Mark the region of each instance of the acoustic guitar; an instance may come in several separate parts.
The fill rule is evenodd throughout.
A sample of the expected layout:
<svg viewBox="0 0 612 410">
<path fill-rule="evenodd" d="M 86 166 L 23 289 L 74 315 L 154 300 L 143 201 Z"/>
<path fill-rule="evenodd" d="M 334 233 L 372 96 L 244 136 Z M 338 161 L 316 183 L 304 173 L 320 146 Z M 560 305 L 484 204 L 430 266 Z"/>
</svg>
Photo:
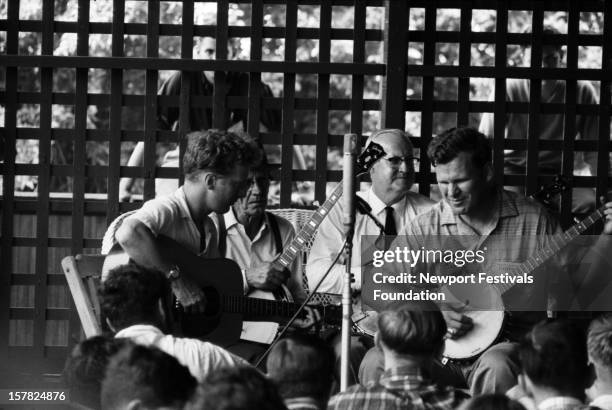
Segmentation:
<svg viewBox="0 0 612 410">
<path fill-rule="evenodd" d="M 221 345 L 228 345 L 240 340 L 243 320 L 262 320 L 282 323 L 291 318 L 300 305 L 293 302 L 290 292 L 283 286 L 283 293 L 287 296 L 277 300 L 277 296 L 271 292 L 256 290 L 244 296 L 243 278 L 240 268 L 234 261 L 224 258 L 203 258 L 191 253 L 189 257 L 182 257 L 178 264 L 181 273 L 196 283 L 204 292 L 206 300 L 204 313 L 185 313 L 179 310 L 181 328 L 185 336 L 208 340 Z M 313 305 L 312 308 L 319 310 L 323 322 L 330 325 L 339 325 L 341 318 L 341 307 L 330 305 Z M 116 247 L 108 255 L 104 262 L 103 273 L 114 267 L 129 263 L 129 257 L 120 247 Z M 186 255 L 183 247 L 172 239 L 160 235 L 157 239 L 159 245 L 165 252 Z"/>
<path fill-rule="evenodd" d="M 261 320 L 282 322 L 294 315 L 300 304 L 293 303 L 292 296 L 286 287 L 282 286 L 278 292 L 269 292 L 258 290 L 250 292 L 248 296 L 243 296 L 243 278 L 239 267 L 234 261 L 224 258 L 204 259 L 193 254 L 176 262 L 181 272 L 194 281 L 203 289 L 206 297 L 206 311 L 202 314 L 183 314 L 180 320 L 183 332 L 188 336 L 210 340 L 222 345 L 227 345 L 236 341 L 240 338 L 243 320 Z M 343 185 L 339 183 L 330 196 L 313 214 L 275 262 L 276 267 L 280 270 L 289 267 L 301 251 L 312 239 L 318 227 L 342 195 Z M 384 149 L 377 143 L 371 142 L 356 160 L 356 177 L 361 176 L 368 172 L 372 165 L 385 155 Z M 108 255 L 104 263 L 103 273 L 119 265 L 129 263 L 129 257 L 117 244 Z M 323 322 L 330 325 L 340 325 L 341 307 L 333 305 L 312 305 L 321 312 Z M 183 255 L 186 251 L 171 239 L 160 235 L 157 239 L 159 247 L 170 260 L 174 260 L 173 255 Z"/>
</svg>

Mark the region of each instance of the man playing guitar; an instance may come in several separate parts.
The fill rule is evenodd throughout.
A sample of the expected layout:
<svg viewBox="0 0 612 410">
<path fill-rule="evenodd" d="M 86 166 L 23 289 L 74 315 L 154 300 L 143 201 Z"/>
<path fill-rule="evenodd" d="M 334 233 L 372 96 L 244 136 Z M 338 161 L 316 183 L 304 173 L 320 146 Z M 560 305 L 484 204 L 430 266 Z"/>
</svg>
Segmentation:
<svg viewBox="0 0 612 410">
<path fill-rule="evenodd" d="M 213 214 L 212 218 L 217 228 L 219 237 L 219 256 L 234 260 L 240 267 L 243 274 L 244 293 L 252 297 L 271 298 L 302 303 L 306 297 L 295 261 L 287 269 L 279 270 L 273 263 L 294 238 L 295 230 L 289 221 L 266 211 L 270 178 L 265 153 L 261 150 L 263 160 L 249 172 L 246 195 L 236 201 L 225 214 Z M 228 347 L 231 351 L 252 362 L 265 350 L 265 345 L 241 341 Z M 307 328 L 316 323 L 319 318 L 319 311 L 306 307 L 306 317 L 293 321 L 293 327 Z M 263 327 L 257 322 L 243 322 L 243 339 L 252 340 L 247 335 L 253 327 L 259 326 L 259 333 Z"/>
<path fill-rule="evenodd" d="M 452 235 L 475 243 L 466 245 L 472 250 L 488 248 L 488 260 L 519 264 L 529 258 L 533 252 L 546 246 L 546 236 L 562 232 L 559 225 L 539 204 L 495 185 L 490 140 L 473 128 L 461 127 L 448 130 L 433 139 L 428 148 L 429 159 L 436 169 L 436 176 L 442 199 L 428 211 L 418 216 L 406 225 L 401 233 L 409 236 L 403 238 L 432 238 L 438 235 Z M 504 393 L 516 384 L 519 367 L 517 361 L 517 341 L 533 324 L 546 317 L 546 306 L 538 311 L 512 312 L 505 322 L 502 334 L 506 341 L 492 345 L 473 361 L 466 363 L 451 362 L 434 368 L 432 377 L 448 384 L 462 385 L 467 383 L 472 395 L 491 393 Z M 458 341 L 473 331 L 474 321 L 460 309 L 454 310 L 448 309 L 443 312 L 448 328 L 447 338 Z M 362 363 L 362 383 L 377 377 L 382 365 L 381 353 L 371 349 Z M 547 283 L 546 279 L 536 278 L 535 284 L 523 287 L 513 294 L 515 306 L 535 306 L 536 288 Z M 608 234 L 612 233 L 612 203 L 607 203 L 604 208 L 608 219 L 604 232 Z"/>
<path fill-rule="evenodd" d="M 244 138 L 232 133 L 215 130 L 193 132 L 187 135 L 188 144 L 183 160 L 184 184 L 171 195 L 147 201 L 140 209 L 125 219 L 115 233 L 115 239 L 133 261 L 145 267 L 154 268 L 166 273 L 171 282 L 176 297 L 185 308 L 198 312 L 204 309 L 205 299 L 202 290 L 186 276 L 181 274 L 180 269 L 175 262 L 184 259 L 178 254 L 168 255 L 155 239 L 160 235 L 172 239 L 185 248 L 185 258 L 194 253 L 204 257 L 218 257 L 217 235 L 215 227 L 208 215 L 212 212 L 226 213 L 235 201 L 246 193 L 248 170 L 261 159 L 257 157 L 260 152 L 254 141 L 249 138 Z"/>
</svg>

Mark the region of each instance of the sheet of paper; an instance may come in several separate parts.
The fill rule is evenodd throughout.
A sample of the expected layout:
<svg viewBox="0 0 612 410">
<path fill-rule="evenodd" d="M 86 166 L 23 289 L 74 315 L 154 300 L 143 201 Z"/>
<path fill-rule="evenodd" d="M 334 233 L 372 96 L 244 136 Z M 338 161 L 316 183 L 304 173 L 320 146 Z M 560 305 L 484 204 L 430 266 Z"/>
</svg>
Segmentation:
<svg viewBox="0 0 612 410">
<path fill-rule="evenodd" d="M 268 344 L 272 343 L 278 331 L 279 324 L 274 322 L 246 321 L 244 321 L 243 324 L 241 336 L 241 340 L 249 341 Z"/>
</svg>

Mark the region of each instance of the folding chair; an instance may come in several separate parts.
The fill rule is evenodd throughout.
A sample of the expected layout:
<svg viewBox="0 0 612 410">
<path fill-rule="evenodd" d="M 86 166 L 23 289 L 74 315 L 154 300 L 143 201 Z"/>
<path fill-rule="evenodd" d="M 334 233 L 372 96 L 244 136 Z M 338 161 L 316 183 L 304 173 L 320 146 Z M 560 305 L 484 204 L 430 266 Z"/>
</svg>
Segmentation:
<svg viewBox="0 0 612 410">
<path fill-rule="evenodd" d="M 75 256 L 68 256 L 62 259 L 62 267 L 68 284 L 86 337 L 88 338 L 102 333 L 102 328 L 100 322 L 100 305 L 97 293 L 97 288 L 100 282 L 100 277 L 105 256 L 100 254 L 90 255 L 79 254 Z"/>
</svg>

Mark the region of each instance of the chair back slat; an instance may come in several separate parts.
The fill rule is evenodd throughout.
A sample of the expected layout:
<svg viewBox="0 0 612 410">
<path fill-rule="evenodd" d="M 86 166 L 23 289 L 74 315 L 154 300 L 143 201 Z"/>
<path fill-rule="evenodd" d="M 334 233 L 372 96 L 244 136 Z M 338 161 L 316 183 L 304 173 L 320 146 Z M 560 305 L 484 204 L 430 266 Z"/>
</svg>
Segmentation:
<svg viewBox="0 0 612 410">
<path fill-rule="evenodd" d="M 88 338 L 102 333 L 102 329 L 100 323 L 100 305 L 97 293 L 102 267 L 104 260 L 104 255 L 77 255 L 76 257 L 68 256 L 63 259 L 61 264 L 83 328 L 86 337 Z"/>
</svg>

